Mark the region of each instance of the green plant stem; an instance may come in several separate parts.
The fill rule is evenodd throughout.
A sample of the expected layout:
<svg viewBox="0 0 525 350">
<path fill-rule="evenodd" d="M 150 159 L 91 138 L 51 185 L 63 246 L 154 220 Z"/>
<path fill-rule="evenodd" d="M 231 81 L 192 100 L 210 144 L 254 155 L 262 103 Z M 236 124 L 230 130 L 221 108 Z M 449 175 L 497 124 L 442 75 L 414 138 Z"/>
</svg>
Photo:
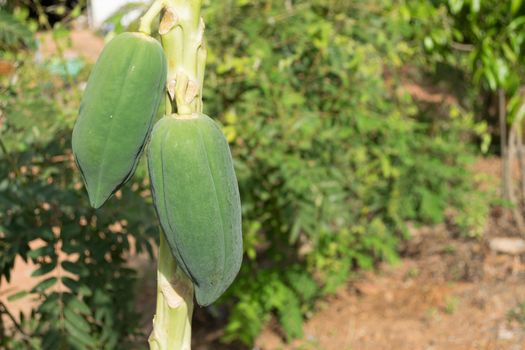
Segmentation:
<svg viewBox="0 0 525 350">
<path fill-rule="evenodd" d="M 165 0 L 155 0 L 145 14 L 141 17 L 139 27 L 139 31 L 149 35 L 151 34 L 151 25 L 153 21 L 158 15 L 162 10 L 165 5 Z"/>
<path fill-rule="evenodd" d="M 201 0 L 156 0 L 140 21 L 140 31 L 147 34 L 151 34 L 151 23 L 162 10 L 163 14 L 159 27 L 163 47 L 168 63 L 168 90 L 166 108 L 166 114 L 171 114 L 176 108 L 177 114 L 184 115 L 202 111 L 202 89 L 206 56 L 206 49 L 204 43 L 204 22 L 200 16 Z M 193 283 L 177 265 L 166 242 L 165 237 L 161 234 L 158 260 L 157 283 L 157 306 L 153 330 L 149 338 L 150 350 L 189 350 L 191 346 L 191 324 L 193 308 Z"/>
<path fill-rule="evenodd" d="M 193 309 L 193 286 L 191 281 L 177 265 L 173 257 L 163 234 L 161 233 L 158 259 L 157 282 L 157 301 L 156 314 L 153 321 L 154 325 L 149 340 L 151 350 L 171 350 L 175 349 L 186 350 L 191 350 L 191 325 Z"/>
<path fill-rule="evenodd" d="M 204 39 L 204 22 L 200 16 L 201 0 L 166 0 L 166 10 L 159 29 L 168 61 L 168 89 L 173 111 L 175 106 L 178 114 L 183 115 L 202 111 L 202 89 L 206 58 L 206 49 Z"/>
</svg>

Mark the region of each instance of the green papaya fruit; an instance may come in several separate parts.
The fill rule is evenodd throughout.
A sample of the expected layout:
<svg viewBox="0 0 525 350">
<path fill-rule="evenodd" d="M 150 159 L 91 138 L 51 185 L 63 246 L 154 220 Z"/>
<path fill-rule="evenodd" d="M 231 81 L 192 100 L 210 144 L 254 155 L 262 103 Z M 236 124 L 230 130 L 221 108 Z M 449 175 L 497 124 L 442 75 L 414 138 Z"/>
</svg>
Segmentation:
<svg viewBox="0 0 525 350">
<path fill-rule="evenodd" d="M 91 73 L 81 102 L 79 114 L 73 130 L 72 143 L 73 152 L 87 189 L 91 205 L 97 209 L 132 176 L 149 134 L 165 91 L 167 72 L 167 62 L 161 46 L 156 40 L 142 33 L 125 33 L 118 35 L 107 44 L 96 63 Z"/>
<path fill-rule="evenodd" d="M 202 114 L 192 114 L 184 116 L 173 115 L 162 118 L 153 129 L 148 150 L 148 165 L 154 204 L 167 241 L 173 254 L 180 266 L 194 283 L 197 302 L 203 306 L 213 303 L 229 286 L 235 278 L 241 266 L 243 249 L 242 244 L 240 197 L 232 159 L 228 144 L 221 130 L 213 120 Z"/>
</svg>

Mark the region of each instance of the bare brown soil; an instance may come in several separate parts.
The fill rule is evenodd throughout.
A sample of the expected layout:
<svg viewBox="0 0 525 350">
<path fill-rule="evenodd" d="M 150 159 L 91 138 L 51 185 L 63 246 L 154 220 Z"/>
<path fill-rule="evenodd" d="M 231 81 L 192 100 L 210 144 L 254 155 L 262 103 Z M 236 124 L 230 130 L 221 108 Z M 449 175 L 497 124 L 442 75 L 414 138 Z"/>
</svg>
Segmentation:
<svg viewBox="0 0 525 350">
<path fill-rule="evenodd" d="M 363 273 L 333 296 L 319 303 L 319 310 L 305 325 L 305 338 L 285 345 L 280 336 L 269 328 L 260 337 L 257 343 L 260 349 L 324 349 L 328 350 L 435 349 L 465 350 L 470 349 L 525 349 L 525 335 L 522 325 L 509 317 L 509 312 L 525 299 L 525 265 L 522 257 L 501 255 L 490 252 L 484 241 L 466 241 L 452 236 L 445 225 L 417 230 L 414 240 L 407 244 L 405 258 L 396 266 L 380 266 L 376 273 Z"/>
</svg>

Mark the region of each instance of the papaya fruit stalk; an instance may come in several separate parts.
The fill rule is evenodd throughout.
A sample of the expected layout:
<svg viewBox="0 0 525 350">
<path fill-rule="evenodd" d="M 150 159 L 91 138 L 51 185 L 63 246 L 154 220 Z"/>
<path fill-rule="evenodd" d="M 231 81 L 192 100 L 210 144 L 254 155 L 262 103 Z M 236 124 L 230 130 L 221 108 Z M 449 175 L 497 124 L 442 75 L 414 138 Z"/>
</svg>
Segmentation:
<svg viewBox="0 0 525 350">
<path fill-rule="evenodd" d="M 168 62 L 167 77 L 166 115 L 171 115 L 175 110 L 180 114 L 185 115 L 202 111 L 202 89 L 206 56 L 206 49 L 204 43 L 204 22 L 200 16 L 201 0 L 158 0 L 153 2 L 150 8 L 141 19 L 139 31 L 150 34 L 152 21 L 161 13 L 161 18 L 159 28 L 162 44 Z M 150 349 L 155 350 L 180 349 L 185 350 L 191 349 L 191 323 L 193 308 L 193 283 L 176 262 L 163 234 L 161 232 L 158 261 L 157 276 L 157 303 L 156 314 L 153 321 L 153 329 L 149 339 Z"/>
</svg>

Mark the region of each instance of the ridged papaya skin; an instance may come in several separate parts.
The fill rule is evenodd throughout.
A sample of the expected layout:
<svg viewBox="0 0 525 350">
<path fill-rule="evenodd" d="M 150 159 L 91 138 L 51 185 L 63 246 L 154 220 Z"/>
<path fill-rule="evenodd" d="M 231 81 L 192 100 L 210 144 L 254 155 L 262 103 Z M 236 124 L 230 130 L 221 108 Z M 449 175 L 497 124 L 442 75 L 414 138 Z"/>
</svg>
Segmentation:
<svg viewBox="0 0 525 350">
<path fill-rule="evenodd" d="M 213 120 L 202 114 L 193 114 L 186 116 L 167 116 L 162 118 L 153 129 L 148 150 L 148 165 L 155 208 L 167 241 L 173 254 L 180 266 L 194 283 L 197 303 L 203 306 L 209 305 L 219 298 L 234 280 L 241 266 L 243 253 L 242 240 L 240 197 L 232 159 L 228 144 L 221 130 Z"/>
<path fill-rule="evenodd" d="M 88 192 L 90 203 L 94 208 L 98 208 L 132 176 L 149 134 L 160 103 L 164 96 L 167 72 L 167 62 L 161 46 L 156 40 L 142 33 L 125 33 L 118 35 L 107 44 L 96 63 L 90 75 L 80 106 L 79 114 L 73 130 L 72 141 L 73 152 Z"/>
</svg>

